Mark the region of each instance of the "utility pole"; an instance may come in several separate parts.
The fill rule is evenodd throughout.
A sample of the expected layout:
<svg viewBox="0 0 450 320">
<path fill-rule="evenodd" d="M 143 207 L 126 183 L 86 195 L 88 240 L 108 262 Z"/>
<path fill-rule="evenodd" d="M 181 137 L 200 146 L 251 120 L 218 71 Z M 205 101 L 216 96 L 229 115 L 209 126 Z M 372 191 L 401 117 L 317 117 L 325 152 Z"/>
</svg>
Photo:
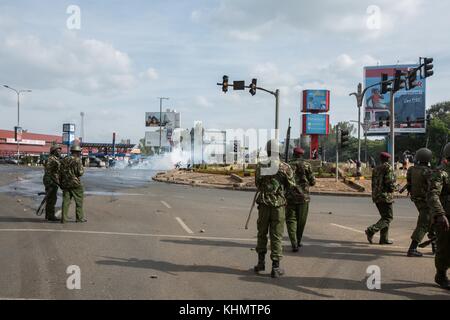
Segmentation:
<svg viewBox="0 0 450 320">
<path fill-rule="evenodd" d="M 162 142 L 162 101 L 165 100 L 169 100 L 169 98 L 165 97 L 160 97 L 158 98 L 160 101 L 160 117 L 159 122 L 160 124 L 159 129 L 160 127 L 159 138 L 159 145 L 158 154 L 161 154 Z"/>
<path fill-rule="evenodd" d="M 17 149 L 17 159 L 19 162 L 20 152 L 20 142 L 18 138 L 17 137 L 17 130 L 21 129 L 20 128 L 20 94 L 23 93 L 30 93 L 33 91 L 31 90 L 18 90 L 11 87 L 7 85 L 4 85 L 4 87 L 13 91 L 16 92 L 17 96 L 17 126 L 15 132 L 16 130 Z"/>
<path fill-rule="evenodd" d="M 81 120 L 81 141 L 84 142 L 85 142 L 85 138 L 84 123 L 84 118 L 85 114 L 84 112 L 80 112 Z"/>
<path fill-rule="evenodd" d="M 350 96 L 354 95 L 355 96 L 357 100 L 358 116 L 358 159 L 357 174 L 358 178 L 361 174 L 361 122 L 361 109 L 363 104 L 363 100 L 365 93 L 362 88 L 362 84 L 360 82 L 358 85 L 357 92 L 353 93 L 350 94 Z"/>
<path fill-rule="evenodd" d="M 339 135 L 340 131 L 339 124 L 337 124 L 336 127 L 336 182 L 340 181 L 339 180 L 339 166 L 338 168 L 339 162 Z"/>
<path fill-rule="evenodd" d="M 390 104 L 390 146 L 392 151 L 391 160 L 391 164 L 392 168 L 395 168 L 395 100 L 394 102 L 395 95 L 395 91 L 396 90 L 392 89 L 390 95 L 391 99 Z"/>
</svg>

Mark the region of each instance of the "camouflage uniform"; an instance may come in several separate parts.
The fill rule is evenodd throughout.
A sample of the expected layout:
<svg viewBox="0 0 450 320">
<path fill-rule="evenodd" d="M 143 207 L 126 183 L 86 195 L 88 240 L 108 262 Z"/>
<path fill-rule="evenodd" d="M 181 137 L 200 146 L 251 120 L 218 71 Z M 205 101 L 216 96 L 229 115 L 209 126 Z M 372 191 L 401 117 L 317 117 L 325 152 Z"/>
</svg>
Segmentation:
<svg viewBox="0 0 450 320">
<path fill-rule="evenodd" d="M 261 175 L 261 168 L 268 168 L 269 164 L 258 164 L 255 176 L 255 182 L 259 193 L 256 200 L 259 210 L 257 225 L 258 232 L 257 237 L 257 245 L 256 250 L 260 256 L 267 254 L 267 244 L 268 240 L 267 233 L 270 233 L 271 257 L 271 261 L 280 261 L 282 257 L 282 246 L 285 218 L 285 207 L 287 203 L 285 195 L 287 191 L 290 187 L 295 186 L 292 170 L 288 164 L 280 161 L 278 172 L 274 175 Z"/>
<path fill-rule="evenodd" d="M 45 219 L 49 220 L 55 220 L 55 207 L 57 200 L 57 195 L 59 183 L 60 159 L 56 155 L 52 154 L 49 157 L 45 166 L 45 170 L 43 178 L 43 183 L 45 187 L 46 197 Z"/>
<path fill-rule="evenodd" d="M 417 225 L 411 237 L 412 240 L 416 243 L 420 243 L 427 233 L 431 234 L 430 224 L 431 225 L 429 209 L 427 201 L 428 183 L 428 179 L 431 174 L 432 170 L 429 166 L 423 165 L 416 165 L 409 168 L 407 174 L 407 189 L 411 196 L 411 199 L 414 203 L 419 213 Z"/>
<path fill-rule="evenodd" d="M 286 209 L 286 223 L 290 240 L 293 247 L 294 248 L 301 245 L 302 238 L 308 215 L 310 198 L 309 192 L 309 188 L 315 185 L 316 181 L 310 164 L 303 160 L 299 159 L 289 163 L 294 173 L 294 175 L 296 186 L 290 189 L 287 195 L 288 205 Z"/>
<path fill-rule="evenodd" d="M 374 168 L 372 176 L 372 198 L 378 209 L 381 216 L 381 218 L 378 222 L 367 229 L 366 234 L 371 236 L 380 231 L 380 244 L 385 244 L 389 242 L 388 236 L 390 223 L 393 221 L 393 214 L 394 192 L 396 188 L 396 178 L 391 165 L 387 161 Z"/>
<path fill-rule="evenodd" d="M 450 220 L 450 164 L 448 163 L 440 170 L 434 170 L 430 176 L 429 183 L 428 196 L 427 198 L 431 215 L 434 221 L 441 216 L 445 216 Z M 437 242 L 437 249 L 435 259 L 435 264 L 437 271 L 437 277 L 446 278 L 447 271 L 450 266 L 450 231 L 446 231 L 440 226 L 436 226 Z M 448 278 L 447 280 L 447 290 L 448 288 Z"/>
<path fill-rule="evenodd" d="M 73 156 L 68 156 L 62 160 L 61 164 L 60 177 L 61 187 L 63 190 L 63 200 L 61 222 L 63 223 L 67 221 L 70 204 L 72 197 L 75 201 L 76 207 L 76 218 L 77 222 L 84 220 L 83 207 L 84 188 L 79 178 L 84 174 L 84 169 L 82 164 L 81 159 Z"/>
</svg>

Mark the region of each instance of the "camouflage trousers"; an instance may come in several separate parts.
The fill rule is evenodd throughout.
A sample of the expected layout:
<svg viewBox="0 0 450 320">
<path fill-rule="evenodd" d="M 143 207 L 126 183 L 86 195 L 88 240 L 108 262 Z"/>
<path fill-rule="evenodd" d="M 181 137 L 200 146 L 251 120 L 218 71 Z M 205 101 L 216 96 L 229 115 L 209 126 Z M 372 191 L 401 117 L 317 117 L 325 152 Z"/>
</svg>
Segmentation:
<svg viewBox="0 0 450 320">
<path fill-rule="evenodd" d="M 270 235 L 270 239 L 271 253 L 270 257 L 272 261 L 280 261 L 282 258 L 282 246 L 284 230 L 285 216 L 285 207 L 281 207 L 277 208 L 263 205 L 258 205 L 257 236 L 257 243 L 256 252 L 259 254 L 267 254 L 268 234 Z"/>
<path fill-rule="evenodd" d="M 439 227 L 435 227 L 437 236 L 436 246 L 435 265 L 438 272 L 446 272 L 450 267 L 450 231 L 445 232 Z M 450 221 L 450 215 L 447 215 L 447 217 Z"/>
<path fill-rule="evenodd" d="M 79 221 L 84 219 L 83 206 L 84 190 L 82 186 L 76 188 L 63 190 L 63 200 L 62 209 L 61 222 L 67 222 L 69 210 L 72 198 L 74 199 L 76 206 L 76 220 Z"/>
<path fill-rule="evenodd" d="M 380 241 L 384 241 L 388 240 L 389 236 L 389 229 L 390 225 L 393 220 L 393 204 L 391 203 L 381 202 L 376 204 L 381 217 L 379 221 L 375 224 L 369 227 L 368 231 L 373 234 L 380 232 Z"/>
<path fill-rule="evenodd" d="M 50 220 L 55 219 L 55 206 L 57 202 L 57 198 L 58 186 L 55 184 L 49 184 L 45 186 L 46 197 L 45 218 L 45 219 Z"/>
<path fill-rule="evenodd" d="M 286 211 L 286 224 L 288 233 L 292 246 L 294 246 L 301 243 L 303 235 L 307 220 L 309 208 L 309 202 L 301 204 L 291 204 L 287 206 Z"/>
<path fill-rule="evenodd" d="M 418 211 L 419 211 L 419 215 L 416 227 L 411 237 L 412 240 L 418 242 L 416 243 L 421 243 L 426 234 L 432 235 L 430 216 L 430 211 L 428 205 L 426 201 L 414 201 L 414 203 Z"/>
</svg>

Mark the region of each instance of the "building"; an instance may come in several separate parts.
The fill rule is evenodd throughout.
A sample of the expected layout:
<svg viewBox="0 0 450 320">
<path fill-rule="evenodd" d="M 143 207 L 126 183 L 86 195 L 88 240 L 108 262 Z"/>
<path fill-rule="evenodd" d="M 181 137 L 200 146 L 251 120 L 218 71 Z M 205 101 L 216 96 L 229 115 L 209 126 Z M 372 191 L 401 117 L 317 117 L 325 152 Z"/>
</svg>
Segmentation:
<svg viewBox="0 0 450 320">
<path fill-rule="evenodd" d="M 62 143 L 62 136 L 22 132 L 22 140 L 19 145 L 19 151 L 21 155 L 32 155 L 36 156 L 41 154 L 48 153 L 53 142 L 60 144 Z M 8 130 L 0 130 L 0 157 L 5 157 L 17 155 L 18 147 L 17 142 L 15 139 L 15 132 Z"/>
</svg>

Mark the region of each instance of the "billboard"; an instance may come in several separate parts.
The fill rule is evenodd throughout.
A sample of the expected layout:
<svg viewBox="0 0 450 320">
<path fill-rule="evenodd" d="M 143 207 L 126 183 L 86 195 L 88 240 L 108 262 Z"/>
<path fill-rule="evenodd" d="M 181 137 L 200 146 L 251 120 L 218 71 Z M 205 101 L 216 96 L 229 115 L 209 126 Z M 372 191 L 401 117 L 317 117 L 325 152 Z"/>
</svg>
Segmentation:
<svg viewBox="0 0 450 320">
<path fill-rule="evenodd" d="M 327 113 L 330 109 L 330 91 L 326 90 L 303 90 L 303 112 L 322 113 Z"/>
<path fill-rule="evenodd" d="M 160 139 L 160 132 L 158 131 L 153 131 L 151 132 L 146 132 L 145 137 L 145 146 L 150 147 L 159 147 Z M 169 147 L 171 146 L 171 142 L 168 136 L 167 132 L 163 131 L 161 133 L 161 147 Z"/>
<path fill-rule="evenodd" d="M 418 87 L 408 91 L 404 89 L 397 92 L 394 97 L 395 109 L 395 133 L 426 133 L 426 79 L 418 79 Z M 370 122 L 369 135 L 384 135 L 389 134 L 390 130 L 389 126 L 390 114 L 389 105 L 390 107 L 390 93 L 381 96 L 381 86 L 377 86 L 368 89 L 364 98 L 365 114 L 365 121 Z M 374 85 L 380 82 L 382 73 L 388 74 L 389 79 L 394 79 L 395 70 L 401 70 L 405 72 L 412 68 L 416 68 L 418 65 L 391 65 L 389 66 L 365 67 L 364 70 L 365 84 L 366 88 Z"/>
<path fill-rule="evenodd" d="M 329 133 L 329 115 L 325 114 L 303 114 L 303 134 L 308 135 L 328 135 Z"/>
<path fill-rule="evenodd" d="M 178 128 L 180 128 L 180 113 L 174 112 L 147 112 L 145 118 L 145 123 L 146 127 L 165 127 L 173 129 Z M 162 120 L 161 122 L 160 120 L 160 115 Z"/>
</svg>

